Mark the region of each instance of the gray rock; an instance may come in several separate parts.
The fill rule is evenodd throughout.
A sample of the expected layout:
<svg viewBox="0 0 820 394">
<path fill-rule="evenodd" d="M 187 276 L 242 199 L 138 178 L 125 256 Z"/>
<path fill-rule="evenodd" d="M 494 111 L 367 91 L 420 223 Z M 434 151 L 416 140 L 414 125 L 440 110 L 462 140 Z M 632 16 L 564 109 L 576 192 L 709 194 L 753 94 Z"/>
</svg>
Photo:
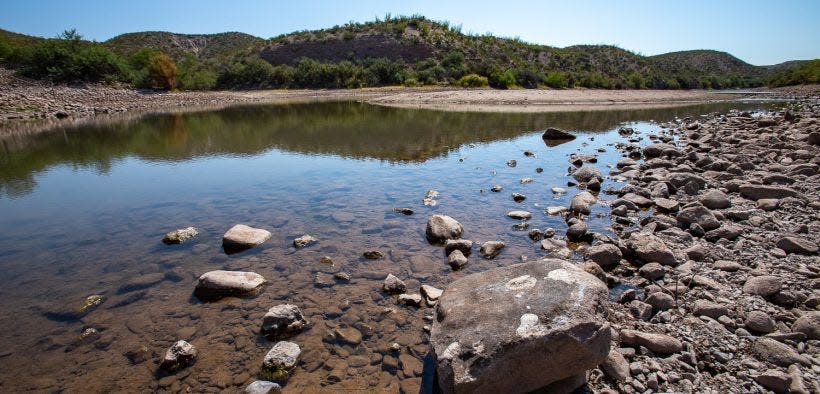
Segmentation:
<svg viewBox="0 0 820 394">
<path fill-rule="evenodd" d="M 572 134 L 558 128 L 549 127 L 545 130 L 542 135 L 542 139 L 546 142 L 553 141 L 565 141 L 574 140 L 576 137 Z"/>
<path fill-rule="evenodd" d="M 263 335 L 276 339 L 288 337 L 300 332 L 308 327 L 309 323 L 300 310 L 296 305 L 288 304 L 281 304 L 270 308 L 263 318 L 261 331 Z"/>
<path fill-rule="evenodd" d="M 394 211 L 393 212 L 402 214 L 407 215 L 413 215 L 414 211 L 410 208 L 404 207 L 397 207 L 392 209 Z"/>
<path fill-rule="evenodd" d="M 188 228 L 179 229 L 166 233 L 162 240 L 163 243 L 168 244 L 180 244 L 188 240 L 197 236 L 199 232 L 196 228 L 192 227 L 186 227 Z"/>
<path fill-rule="evenodd" d="M 572 198 L 569 210 L 574 213 L 579 214 L 586 215 L 590 214 L 591 210 L 591 205 L 597 201 L 596 197 L 590 193 L 585 191 L 580 193 L 576 195 Z"/>
<path fill-rule="evenodd" d="M 278 384 L 273 382 L 260 380 L 256 380 L 247 386 L 245 389 L 246 394 L 277 394 L 281 393 L 281 386 Z"/>
<path fill-rule="evenodd" d="M 383 289 L 385 292 L 393 294 L 406 292 L 407 288 L 406 284 L 401 280 L 392 274 L 388 274 L 383 283 Z"/>
<path fill-rule="evenodd" d="M 520 210 L 514 210 L 516 211 L 511 211 L 507 213 L 507 216 L 514 219 L 523 220 L 529 220 L 532 216 L 531 212 Z"/>
<path fill-rule="evenodd" d="M 780 199 L 758 199 L 757 202 L 757 208 L 765 211 L 769 212 L 777 210 L 780 204 Z"/>
<path fill-rule="evenodd" d="M 668 144 L 662 143 L 654 143 L 646 146 L 643 150 L 643 154 L 646 159 L 650 159 L 659 157 L 668 154 L 672 152 L 677 152 L 677 149 L 673 146 Z"/>
<path fill-rule="evenodd" d="M 579 241 L 583 239 L 587 235 L 588 227 L 583 221 L 579 221 L 575 223 L 568 227 L 567 232 L 567 238 L 571 241 Z"/>
<path fill-rule="evenodd" d="M 763 337 L 765 338 L 759 338 L 752 343 L 751 351 L 754 356 L 762 361 L 768 362 L 783 367 L 787 367 L 792 364 L 800 364 L 808 366 L 811 365 L 809 359 L 801 355 L 791 347 L 776 340 Z"/>
<path fill-rule="evenodd" d="M 541 248 L 546 251 L 549 257 L 553 257 L 557 258 L 568 259 L 572 256 L 573 252 L 568 247 L 566 241 L 562 240 L 554 239 L 546 239 L 541 242 Z"/>
<path fill-rule="evenodd" d="M 438 319 L 433 325 L 430 340 L 437 363 L 439 385 L 443 392 L 528 392 L 571 378 L 572 385 L 563 387 L 564 391 L 571 391 L 584 383 L 583 373 L 604 361 L 609 352 L 610 330 L 603 313 L 607 300 L 607 288 L 601 281 L 566 261 L 549 259 L 540 261 L 497 268 L 464 277 L 451 283 L 441 298 L 438 310 Z"/>
<path fill-rule="evenodd" d="M 463 228 L 461 224 L 450 216 L 442 215 L 432 215 L 428 220 L 426 227 L 426 236 L 428 240 L 433 243 L 443 243 L 447 240 L 460 238 L 463 231 Z"/>
<path fill-rule="evenodd" d="M 347 327 L 343 328 L 342 327 L 334 329 L 335 336 L 343 343 L 355 346 L 359 345 L 362 341 L 363 335 L 359 330 L 353 327 Z"/>
<path fill-rule="evenodd" d="M 168 372 L 174 372 L 180 369 L 182 369 L 194 363 L 197 356 L 197 348 L 183 340 L 179 340 L 170 347 L 166 352 L 160 366 L 164 370 Z"/>
<path fill-rule="evenodd" d="M 694 305 L 693 313 L 697 316 L 706 316 L 715 319 L 719 318 L 720 316 L 724 316 L 728 315 L 728 309 L 726 305 L 702 299 L 696 301 Z"/>
<path fill-rule="evenodd" d="M 652 306 L 654 312 L 664 311 L 673 308 L 675 305 L 675 299 L 671 295 L 664 293 L 660 292 L 656 292 L 651 294 L 646 298 L 645 302 Z"/>
<path fill-rule="evenodd" d="M 698 200 L 708 209 L 723 209 L 731 207 L 731 203 L 727 195 L 720 191 L 715 189 L 707 191 L 700 195 Z"/>
<path fill-rule="evenodd" d="M 311 244 L 318 242 L 318 240 L 312 236 L 310 235 L 304 235 L 297 238 L 293 240 L 293 246 L 297 248 L 302 248 Z"/>
<path fill-rule="evenodd" d="M 617 266 L 622 258 L 622 254 L 620 248 L 612 244 L 604 243 L 602 244 L 594 245 L 586 249 L 585 254 L 585 258 L 590 260 L 605 268 Z"/>
<path fill-rule="evenodd" d="M 727 272 L 735 272 L 744 269 L 744 266 L 734 261 L 723 260 L 719 260 L 714 262 L 713 267 L 715 269 Z"/>
<path fill-rule="evenodd" d="M 566 190 L 564 188 L 558 187 L 552 187 L 551 190 L 552 193 L 558 195 L 567 193 L 566 192 Z"/>
<path fill-rule="evenodd" d="M 499 185 L 493 185 L 490 190 L 497 193 L 502 191 L 503 189 L 503 187 Z"/>
<path fill-rule="evenodd" d="M 720 223 L 711 211 L 707 208 L 699 204 L 697 205 L 688 207 L 681 210 L 676 216 L 677 221 L 680 227 L 685 229 L 689 228 L 691 224 L 697 224 L 702 227 L 706 232 L 720 227 Z"/>
<path fill-rule="evenodd" d="M 275 344 L 265 356 L 263 362 L 260 375 L 265 378 L 274 381 L 282 381 L 286 380 L 290 373 L 297 364 L 302 351 L 299 346 L 293 342 L 281 341 Z"/>
<path fill-rule="evenodd" d="M 421 306 L 422 300 L 422 296 L 419 294 L 400 294 L 398 297 L 398 301 L 400 304 L 418 307 Z"/>
<path fill-rule="evenodd" d="M 611 350 L 605 360 L 600 366 L 605 373 L 616 381 L 623 382 L 627 381 L 631 376 L 629 364 L 623 355 L 618 350 Z"/>
<path fill-rule="evenodd" d="M 648 321 L 652 316 L 652 306 L 646 303 L 642 302 L 638 300 L 634 300 L 630 302 L 629 307 L 630 314 L 637 319 L 644 321 Z"/>
<path fill-rule="evenodd" d="M 227 254 L 237 253 L 247 249 L 252 248 L 261 244 L 268 240 L 271 236 L 270 232 L 263 229 L 253 228 L 243 224 L 237 224 L 227 231 L 223 236 L 223 247 Z"/>
<path fill-rule="evenodd" d="M 667 212 L 675 212 L 679 210 L 680 204 L 678 201 L 666 198 L 656 198 L 654 201 L 655 206 L 662 211 Z"/>
<path fill-rule="evenodd" d="M 663 265 L 655 262 L 651 262 L 644 265 L 640 267 L 639 272 L 643 277 L 652 280 L 658 280 L 664 277 L 666 272 Z"/>
<path fill-rule="evenodd" d="M 362 256 L 366 259 L 371 260 L 376 260 L 380 259 L 384 257 L 384 253 L 378 250 L 368 250 L 363 252 Z"/>
<path fill-rule="evenodd" d="M 777 247 L 783 250 L 787 253 L 810 254 L 816 254 L 818 250 L 817 245 L 813 242 L 797 237 L 786 236 L 777 241 Z"/>
<path fill-rule="evenodd" d="M 229 296 L 252 296 L 260 293 L 267 282 L 264 277 L 254 272 L 234 271 L 228 271 L 219 270 L 208 272 L 199 277 L 194 293 L 199 298 L 204 301 L 211 301 Z"/>
<path fill-rule="evenodd" d="M 645 263 L 656 262 L 664 265 L 673 266 L 677 264 L 676 259 L 673 253 L 660 238 L 652 235 L 642 233 L 632 234 L 632 238 L 627 240 L 627 246 L 632 250 L 636 257 Z"/>
<path fill-rule="evenodd" d="M 450 255 L 453 250 L 457 250 L 461 251 L 464 256 L 470 256 L 473 244 L 473 241 L 469 240 L 459 239 L 457 240 L 447 240 L 444 245 L 445 251 L 445 255 Z"/>
<path fill-rule="evenodd" d="M 781 278 L 774 276 L 756 276 L 748 278 L 743 287 L 743 292 L 748 294 L 757 295 L 765 298 L 772 296 L 780 291 L 782 284 Z"/>
<path fill-rule="evenodd" d="M 576 181 L 585 183 L 589 182 L 594 179 L 597 179 L 599 182 L 603 180 L 601 173 L 597 168 L 593 166 L 585 165 L 572 173 L 572 176 Z"/>
<path fill-rule="evenodd" d="M 558 215 L 563 213 L 567 211 L 569 209 L 568 208 L 561 206 L 549 206 L 551 207 L 544 208 L 544 212 L 549 215 L 552 216 Z"/>
<path fill-rule="evenodd" d="M 468 262 L 466 256 L 458 249 L 454 249 L 448 256 L 448 263 L 454 271 L 463 268 Z"/>
<path fill-rule="evenodd" d="M 506 161 L 507 166 L 512 167 L 516 167 L 517 165 L 517 161 L 513 159 Z"/>
<path fill-rule="evenodd" d="M 427 285 L 421 285 L 420 291 L 427 301 L 428 305 L 432 306 L 436 304 L 440 298 L 443 292 L 443 290 Z"/>
<path fill-rule="evenodd" d="M 770 369 L 758 375 L 754 376 L 754 380 L 763 387 L 778 394 L 784 394 L 790 392 L 789 388 L 791 383 L 791 377 L 785 373 L 777 370 Z"/>
<path fill-rule="evenodd" d="M 680 352 L 683 348 L 683 344 L 677 339 L 668 335 L 662 334 L 647 333 L 633 330 L 621 330 L 620 335 L 621 343 L 625 345 L 634 347 L 641 346 L 645 347 L 654 353 L 667 354 Z"/>
<path fill-rule="evenodd" d="M 791 328 L 793 332 L 799 332 L 805 334 L 808 339 L 813 340 L 820 340 L 820 311 L 810 311 L 808 312 L 804 312 L 794 323 Z"/>
<path fill-rule="evenodd" d="M 480 249 L 481 255 L 486 258 L 491 259 L 497 256 L 505 246 L 505 243 L 500 241 L 488 241 L 483 243 Z"/>
<path fill-rule="evenodd" d="M 747 316 L 744 323 L 744 327 L 748 330 L 752 332 L 767 334 L 776 331 L 776 325 L 774 320 L 767 314 L 761 311 L 750 311 Z"/>
<path fill-rule="evenodd" d="M 526 200 L 526 196 L 522 194 L 518 193 L 512 193 L 512 199 L 516 202 L 522 202 Z"/>
<path fill-rule="evenodd" d="M 797 192 L 789 188 L 778 186 L 744 184 L 739 187 L 740 194 L 744 197 L 751 200 L 770 199 L 781 199 L 787 197 L 793 197 L 797 196 Z"/>
</svg>

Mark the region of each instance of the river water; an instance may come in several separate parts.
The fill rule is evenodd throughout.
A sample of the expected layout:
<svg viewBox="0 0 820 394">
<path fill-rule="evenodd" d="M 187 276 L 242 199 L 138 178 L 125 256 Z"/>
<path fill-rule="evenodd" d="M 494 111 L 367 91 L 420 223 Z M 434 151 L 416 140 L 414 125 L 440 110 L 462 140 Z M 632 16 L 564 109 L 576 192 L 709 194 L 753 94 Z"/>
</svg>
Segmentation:
<svg viewBox="0 0 820 394">
<path fill-rule="evenodd" d="M 725 103 L 663 109 L 554 113 L 465 113 L 379 107 L 355 102 L 243 106 L 208 112 L 150 115 L 125 121 L 63 128 L 31 136 L 0 136 L 0 392 L 17 392 L 25 390 L 83 392 L 131 391 L 238 391 L 256 379 L 263 357 L 273 344 L 259 334 L 262 317 L 269 307 L 285 302 L 298 305 L 311 323 L 310 329 L 290 339 L 302 346 L 302 359 L 285 386 L 288 391 L 344 390 L 415 391 L 431 377 L 425 326 L 431 324 L 434 309 L 403 306 L 381 291 L 382 280 L 389 272 L 404 280 L 412 294 L 424 283 L 440 288 L 465 275 L 545 255 L 505 214 L 518 208 L 534 213 L 529 229 L 553 227 L 561 238 L 567 229 L 561 217 L 544 214 L 545 206 L 567 205 L 576 188 L 567 186 L 571 153 L 598 154 L 597 166 L 605 175 L 621 156 L 612 144 L 626 141 L 616 130 L 627 125 L 645 135 L 661 131 L 661 122 L 718 111 L 764 108 L 764 103 Z M 441 248 L 427 244 L 424 235 L 425 220 L 435 212 L 459 219 L 465 229 L 463 237 L 479 243 L 498 239 L 508 245 L 497 258 L 488 261 L 474 252 L 464 270 L 452 271 Z M 271 284 L 258 297 L 202 303 L 192 296 L 197 276 L 215 269 L 252 270 L 266 277 Z M 260 247 L 227 256 L 221 248 L 221 235 L 237 222 L 269 230 L 274 236 Z M 200 349 L 197 363 L 173 376 L 158 374 L 158 363 L 167 348 L 178 339 L 186 339 Z M 163 245 L 163 233 L 189 225 L 198 228 L 201 235 L 181 245 Z M 560 127 L 579 136 L 573 141 L 549 148 L 541 139 L 541 129 Z M 608 208 L 598 204 L 589 219 L 591 229 L 608 234 Z M 316 274 L 350 273 L 350 283 L 316 283 Z M 362 334 L 361 343 L 342 342 L 331 333 L 351 327 Z M 104 302 L 83 316 L 75 313 L 89 295 L 101 295 Z M 304 249 L 293 249 L 292 240 L 307 233 L 320 241 Z M 366 249 L 383 251 L 385 258 L 371 261 L 361 256 Z M 428 190 L 438 190 L 435 207 L 421 204 Z M 394 207 L 410 207 L 415 213 L 409 216 L 392 212 Z M 569 193 L 554 197 L 549 188 L 565 187 Z M 510 196 L 514 192 L 527 196 L 518 204 Z M 621 187 L 608 178 L 602 187 Z M 492 185 L 502 185 L 501 193 L 490 192 Z M 329 255 L 332 265 L 319 261 Z"/>
</svg>

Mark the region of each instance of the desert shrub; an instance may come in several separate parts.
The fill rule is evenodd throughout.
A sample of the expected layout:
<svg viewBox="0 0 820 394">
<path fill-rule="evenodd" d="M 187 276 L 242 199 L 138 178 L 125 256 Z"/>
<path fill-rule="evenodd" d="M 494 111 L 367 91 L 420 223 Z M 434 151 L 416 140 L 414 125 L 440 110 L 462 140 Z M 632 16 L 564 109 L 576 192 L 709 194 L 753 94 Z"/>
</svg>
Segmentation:
<svg viewBox="0 0 820 394">
<path fill-rule="evenodd" d="M 82 40 L 81 36 L 74 30 L 65 31 L 58 39 L 49 39 L 36 44 L 21 60 L 20 73 L 28 77 L 47 79 L 57 82 L 88 82 L 111 81 L 127 81 L 129 77 L 129 71 L 124 61 L 118 56 L 109 50 L 96 43 Z"/>
<path fill-rule="evenodd" d="M 406 87 L 420 87 L 424 85 L 424 84 L 414 77 L 409 77 L 404 80 L 403 85 Z"/>
<path fill-rule="evenodd" d="M 456 81 L 456 85 L 466 88 L 485 87 L 489 85 L 488 78 L 474 74 L 469 74 L 462 77 Z"/>
<path fill-rule="evenodd" d="M 554 88 L 567 88 L 568 84 L 566 77 L 564 73 L 559 71 L 554 71 L 546 74 L 543 79 L 543 83 L 549 87 Z"/>
<path fill-rule="evenodd" d="M 768 80 L 767 84 L 774 87 L 795 85 L 802 84 L 816 84 L 820 83 L 820 59 L 814 59 L 782 71 L 775 74 Z"/>
<path fill-rule="evenodd" d="M 627 77 L 628 83 L 628 87 L 635 89 L 642 89 L 646 88 L 646 80 L 640 74 L 633 72 Z"/>
<path fill-rule="evenodd" d="M 536 88 L 538 84 L 541 80 L 541 76 L 536 72 L 530 69 L 522 68 L 524 69 L 517 69 L 515 72 L 515 78 L 518 85 L 528 89 L 532 89 Z"/>
<path fill-rule="evenodd" d="M 515 86 L 516 80 L 513 70 L 508 69 L 504 71 L 497 70 L 491 72 L 488 78 L 489 85 L 492 87 L 502 89 L 508 89 Z"/>
<path fill-rule="evenodd" d="M 170 57 L 162 53 L 159 53 L 152 56 L 149 60 L 147 66 L 147 75 L 152 88 L 159 89 L 172 90 L 176 88 L 177 84 L 177 72 L 176 65 Z"/>
</svg>

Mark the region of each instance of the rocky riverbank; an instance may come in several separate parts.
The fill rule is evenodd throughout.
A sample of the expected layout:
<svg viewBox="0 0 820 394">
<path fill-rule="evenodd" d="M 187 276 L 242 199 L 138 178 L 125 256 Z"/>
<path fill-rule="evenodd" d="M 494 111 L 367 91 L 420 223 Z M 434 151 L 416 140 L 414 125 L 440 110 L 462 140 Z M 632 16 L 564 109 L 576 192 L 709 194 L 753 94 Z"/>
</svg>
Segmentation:
<svg viewBox="0 0 820 394">
<path fill-rule="evenodd" d="M 607 282 L 611 290 L 609 319 L 613 329 L 612 351 L 606 362 L 590 373 L 590 384 L 593 389 L 626 392 L 664 391 L 671 392 L 713 391 L 718 392 L 818 392 L 818 357 L 820 353 L 820 260 L 817 241 L 820 230 L 820 123 L 820 105 L 816 99 L 805 100 L 785 111 L 760 114 L 741 113 L 693 118 L 663 125 L 657 133 L 642 136 L 627 128 L 621 130 L 625 140 L 616 146 L 626 156 L 609 175 L 629 182 L 623 188 L 603 191 L 618 197 L 611 202 L 613 227 L 620 239 L 596 236 L 592 246 L 583 250 L 586 270 Z M 583 219 L 583 213 L 571 209 L 570 220 Z M 652 142 L 642 148 L 637 144 L 648 138 Z"/>
</svg>

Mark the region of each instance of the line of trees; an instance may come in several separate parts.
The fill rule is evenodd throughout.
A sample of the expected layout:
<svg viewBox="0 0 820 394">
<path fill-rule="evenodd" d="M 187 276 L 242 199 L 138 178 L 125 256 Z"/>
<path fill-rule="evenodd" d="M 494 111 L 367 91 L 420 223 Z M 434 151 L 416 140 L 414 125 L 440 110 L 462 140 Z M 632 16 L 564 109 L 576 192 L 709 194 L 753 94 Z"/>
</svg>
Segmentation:
<svg viewBox="0 0 820 394">
<path fill-rule="evenodd" d="M 118 55 L 101 44 L 85 40 L 74 30 L 68 30 L 58 38 L 39 41 L 34 44 L 22 44 L 0 37 L 0 63 L 18 70 L 21 75 L 63 83 L 87 82 L 126 83 L 139 88 L 171 90 L 178 89 L 189 90 L 283 88 L 354 88 L 395 85 L 415 86 L 432 85 L 450 85 L 467 87 L 520 88 L 572 88 L 577 87 L 611 89 L 714 89 L 759 86 L 764 82 L 759 78 L 739 75 L 666 75 L 658 71 L 651 71 L 646 74 L 635 72 L 623 75 L 592 70 L 568 71 L 540 69 L 532 65 L 517 67 L 496 63 L 493 59 L 467 60 L 462 52 L 454 50 L 439 58 L 429 58 L 413 63 L 383 58 L 374 58 L 327 63 L 308 58 L 300 58 L 293 64 L 273 65 L 255 55 L 238 55 L 222 60 L 201 60 L 189 55 L 176 62 L 167 55 L 154 49 L 142 49 L 127 57 Z M 820 61 L 816 60 L 779 74 L 768 82 L 774 85 L 817 83 Z"/>
</svg>

